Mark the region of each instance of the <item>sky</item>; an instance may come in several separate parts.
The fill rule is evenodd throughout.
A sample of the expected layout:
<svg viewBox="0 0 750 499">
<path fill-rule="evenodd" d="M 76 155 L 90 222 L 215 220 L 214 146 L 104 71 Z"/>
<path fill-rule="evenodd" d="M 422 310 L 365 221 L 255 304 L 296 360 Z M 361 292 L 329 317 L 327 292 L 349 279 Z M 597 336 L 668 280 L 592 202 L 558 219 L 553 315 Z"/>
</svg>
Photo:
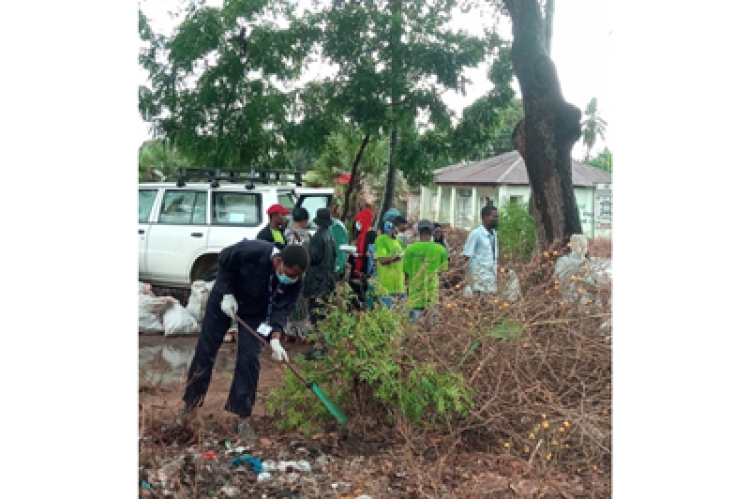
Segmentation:
<svg viewBox="0 0 750 499">
<path fill-rule="evenodd" d="M 596 98 L 600 114 L 608 123 L 611 109 L 610 72 L 612 30 L 610 19 L 610 0 L 564 0 L 556 2 L 553 32 L 552 57 L 557 67 L 564 98 L 584 111 L 590 99 Z M 142 0 L 139 4 L 154 30 L 168 36 L 179 23 L 179 17 L 170 14 L 178 11 L 185 0 Z M 473 83 L 467 86 L 466 96 L 453 92 L 447 92 L 444 97 L 446 103 L 459 117 L 464 108 L 479 98 L 492 87 L 486 76 L 487 64 L 476 68 L 469 69 L 464 73 Z M 459 14 L 454 17 L 452 24 L 455 29 L 464 29 L 473 34 L 481 34 L 482 27 L 492 22 L 487 16 L 478 18 L 476 14 Z M 606 146 L 613 151 L 614 139 L 605 133 L 605 142 L 599 138 L 591 154 L 595 155 Z M 510 39 L 511 27 L 509 18 L 502 18 L 500 26 L 501 33 Z M 316 74 L 327 74 L 326 68 L 312 67 L 304 80 L 314 79 Z M 139 119 L 142 140 L 150 139 L 149 124 Z M 573 149 L 573 157 L 580 160 L 585 154 L 580 140 Z M 139 68 L 139 84 L 147 84 L 147 73 Z M 220 0 L 208 0 L 208 5 L 220 4 Z M 521 96 L 516 84 L 517 95 Z"/>
</svg>

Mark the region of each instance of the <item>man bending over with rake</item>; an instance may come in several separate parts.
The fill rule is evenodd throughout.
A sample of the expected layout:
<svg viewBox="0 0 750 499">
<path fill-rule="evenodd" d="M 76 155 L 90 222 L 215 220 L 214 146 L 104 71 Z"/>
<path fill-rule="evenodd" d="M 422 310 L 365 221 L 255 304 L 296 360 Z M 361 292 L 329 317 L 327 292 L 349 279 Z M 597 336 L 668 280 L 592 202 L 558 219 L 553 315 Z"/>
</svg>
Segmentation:
<svg viewBox="0 0 750 499">
<path fill-rule="evenodd" d="M 219 256 L 218 276 L 207 301 L 201 332 L 189 370 L 181 418 L 184 423 L 195 416 L 197 408 L 202 405 L 209 386 L 214 365 L 219 348 L 235 314 L 269 342 L 275 361 L 289 360 L 279 340 L 303 285 L 303 276 L 309 264 L 309 254 L 303 246 L 290 245 L 280 251 L 270 242 L 246 239 L 224 249 Z M 240 438 L 249 438 L 253 433 L 249 420 L 255 400 L 260 369 L 259 354 L 263 346 L 252 333 L 239 323 L 237 356 L 234 374 L 225 409 L 239 417 L 235 428 Z"/>
</svg>

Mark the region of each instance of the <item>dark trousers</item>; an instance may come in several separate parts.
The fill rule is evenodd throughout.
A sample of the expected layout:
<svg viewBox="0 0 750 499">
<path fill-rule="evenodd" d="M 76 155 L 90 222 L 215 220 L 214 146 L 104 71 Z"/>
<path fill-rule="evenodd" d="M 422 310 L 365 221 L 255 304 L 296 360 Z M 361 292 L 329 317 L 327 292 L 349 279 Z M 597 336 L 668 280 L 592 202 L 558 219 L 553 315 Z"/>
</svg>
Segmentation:
<svg viewBox="0 0 750 499">
<path fill-rule="evenodd" d="M 319 320 L 325 319 L 327 304 L 322 300 L 326 300 L 327 296 L 323 296 L 319 297 L 310 297 L 308 303 L 309 319 L 311 326 L 315 327 Z"/>
<path fill-rule="evenodd" d="M 224 337 L 231 324 L 231 319 L 221 309 L 222 294 L 212 292 L 207 302 L 201 332 L 188 373 L 187 385 L 183 399 L 188 407 L 194 408 L 202 405 L 209 386 L 217 354 L 223 342 Z M 242 325 L 238 323 L 238 342 L 236 363 L 230 392 L 224 409 L 242 418 L 250 417 L 255 400 L 260 370 L 259 354 L 262 348 L 260 341 Z M 243 316 L 241 306 L 238 315 L 252 327 L 254 322 Z"/>
<path fill-rule="evenodd" d="M 352 301 L 351 305 L 355 310 L 359 310 L 361 311 L 366 309 L 367 299 L 368 279 L 366 275 L 360 273 L 360 276 L 350 278 L 348 282 L 349 285 L 355 295 Z"/>
</svg>

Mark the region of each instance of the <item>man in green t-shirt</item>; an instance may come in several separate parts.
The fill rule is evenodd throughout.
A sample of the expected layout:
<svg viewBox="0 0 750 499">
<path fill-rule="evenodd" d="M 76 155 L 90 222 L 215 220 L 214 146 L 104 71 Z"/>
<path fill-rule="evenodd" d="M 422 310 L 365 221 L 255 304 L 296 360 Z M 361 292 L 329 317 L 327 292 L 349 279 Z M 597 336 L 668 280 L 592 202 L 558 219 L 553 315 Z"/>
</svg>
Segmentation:
<svg viewBox="0 0 750 499">
<path fill-rule="evenodd" d="M 269 223 L 257 234 L 256 239 L 264 240 L 274 244 L 280 250 L 286 246 L 286 242 L 284 238 L 283 230 L 287 223 L 287 217 L 291 212 L 279 204 L 272 204 L 267 211 L 269 218 Z"/>
<path fill-rule="evenodd" d="M 431 241 L 434 225 L 428 220 L 421 220 L 417 227 L 420 242 L 413 243 L 406 248 L 403 261 L 403 270 L 409 276 L 408 299 L 408 305 L 410 309 L 410 319 L 413 321 L 419 318 L 425 310 L 437 305 L 439 294 L 439 272 L 448 269 L 447 253 L 445 248 L 440 244 Z"/>
<path fill-rule="evenodd" d="M 385 222 L 383 226 L 383 234 L 377 237 L 375 241 L 375 255 L 377 263 L 376 292 L 380 297 L 382 303 L 388 308 L 392 308 L 394 301 L 403 300 L 406 296 L 405 276 L 403 270 L 403 257 L 405 249 L 401 241 L 396 238 L 398 227 L 406 225 L 406 221 L 402 216 L 397 216 L 391 221 Z"/>
</svg>

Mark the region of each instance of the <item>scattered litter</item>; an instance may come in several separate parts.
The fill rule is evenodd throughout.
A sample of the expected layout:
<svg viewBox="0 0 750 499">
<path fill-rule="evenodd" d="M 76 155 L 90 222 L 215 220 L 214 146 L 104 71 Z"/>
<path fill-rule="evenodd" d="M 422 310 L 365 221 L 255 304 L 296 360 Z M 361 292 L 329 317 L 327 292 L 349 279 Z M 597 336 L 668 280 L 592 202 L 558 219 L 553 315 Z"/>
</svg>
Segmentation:
<svg viewBox="0 0 750 499">
<path fill-rule="evenodd" d="M 307 461 L 301 460 L 297 462 L 301 471 L 304 472 L 310 472 L 311 470 L 311 464 Z"/>
<path fill-rule="evenodd" d="M 232 458 L 231 463 L 232 466 L 239 466 L 242 464 L 246 464 L 250 467 L 252 471 L 262 474 L 265 471 L 259 458 L 254 457 L 246 455 L 243 455 L 238 457 Z"/>
<path fill-rule="evenodd" d="M 261 472 L 261 473 L 257 475 L 257 481 L 260 482 L 267 481 L 272 479 L 272 475 L 270 473 L 266 472 Z"/>
<path fill-rule="evenodd" d="M 301 475 L 298 473 L 288 473 L 284 475 L 284 482 L 292 484 L 297 482 L 298 481 L 299 481 Z"/>
<path fill-rule="evenodd" d="M 355 498 L 357 499 L 374 499 L 371 496 L 367 495 L 360 495 Z"/>
<path fill-rule="evenodd" d="M 237 496 L 240 492 L 240 490 L 236 487 L 228 485 L 224 485 L 220 490 L 220 492 L 222 492 L 228 497 L 233 497 Z"/>
<path fill-rule="evenodd" d="M 148 482 L 144 481 L 141 482 L 141 487 L 147 490 L 155 492 L 155 491 Z"/>
<path fill-rule="evenodd" d="M 208 451 L 203 454 L 203 456 L 204 458 L 209 459 L 215 459 L 216 457 L 216 453 L 212 451 Z"/>
<path fill-rule="evenodd" d="M 275 461 L 268 460 L 262 462 L 262 467 L 267 471 L 278 471 L 279 469 Z"/>
<path fill-rule="evenodd" d="M 260 440 L 259 441 L 262 446 L 267 448 L 271 446 L 272 444 L 273 443 L 269 440 L 265 438 L 260 438 Z"/>
<path fill-rule="evenodd" d="M 157 475 L 160 482 L 165 482 L 174 475 L 178 472 L 182 465 L 181 461 L 176 461 L 167 464 L 163 466 L 157 471 Z"/>
<path fill-rule="evenodd" d="M 289 468 L 293 471 L 301 471 L 301 469 L 298 463 L 293 461 L 280 461 L 278 465 L 279 472 L 280 471 L 284 471 L 289 472 Z"/>
</svg>

